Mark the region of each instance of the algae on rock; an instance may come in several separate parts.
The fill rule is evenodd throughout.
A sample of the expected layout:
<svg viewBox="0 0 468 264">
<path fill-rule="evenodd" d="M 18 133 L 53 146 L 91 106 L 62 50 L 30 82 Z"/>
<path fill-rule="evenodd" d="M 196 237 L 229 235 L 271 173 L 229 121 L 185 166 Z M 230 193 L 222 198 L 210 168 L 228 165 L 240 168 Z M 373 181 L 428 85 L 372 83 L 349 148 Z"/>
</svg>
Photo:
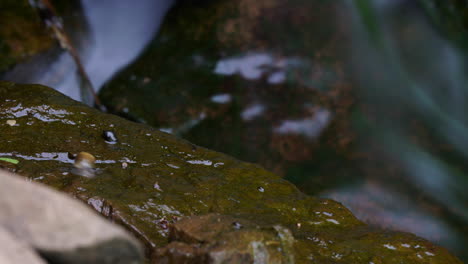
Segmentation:
<svg viewBox="0 0 468 264">
<path fill-rule="evenodd" d="M 1 161 L 0 166 L 36 181 L 41 182 L 73 195 L 87 203 L 106 217 L 121 224 L 132 232 L 147 245 L 147 255 L 154 260 L 173 251 L 161 251 L 166 246 L 170 246 L 168 238 L 177 239 L 182 246 L 190 248 L 201 240 L 188 239 L 196 233 L 180 227 L 179 220 L 184 217 L 199 216 L 197 228 L 213 227 L 215 235 L 206 238 L 203 232 L 201 241 L 230 241 L 232 248 L 245 248 L 245 244 L 237 244 L 233 238 L 240 237 L 239 243 L 247 243 L 252 253 L 245 258 L 276 258 L 281 263 L 287 263 L 294 259 L 295 263 L 462 263 L 446 250 L 411 234 L 377 230 L 365 225 L 354 217 L 345 207 L 334 201 L 310 197 L 302 193 L 290 183 L 256 165 L 242 162 L 228 156 L 196 146 L 190 143 L 142 124 L 134 123 L 112 115 L 102 113 L 70 99 L 50 88 L 37 85 L 20 85 L 8 82 L 0 82 L 0 132 L 2 136 L 0 157 L 19 159 L 18 165 Z M 73 164 L 73 155 L 82 151 L 88 152 L 96 157 L 95 177 L 90 178 L 78 176 Z M 215 227 L 211 213 L 223 215 L 224 223 L 235 221 L 220 229 Z M 114 144 L 109 144 L 102 136 L 103 132 L 112 130 L 119 140 Z M 274 255 L 262 241 L 272 241 L 281 254 Z M 179 230 L 179 236 L 169 235 L 170 230 Z M 14 126 L 7 125 L 6 120 L 17 120 Z M 212 257 L 217 251 L 204 248 Z M 181 234 L 188 234 L 185 240 Z"/>
</svg>

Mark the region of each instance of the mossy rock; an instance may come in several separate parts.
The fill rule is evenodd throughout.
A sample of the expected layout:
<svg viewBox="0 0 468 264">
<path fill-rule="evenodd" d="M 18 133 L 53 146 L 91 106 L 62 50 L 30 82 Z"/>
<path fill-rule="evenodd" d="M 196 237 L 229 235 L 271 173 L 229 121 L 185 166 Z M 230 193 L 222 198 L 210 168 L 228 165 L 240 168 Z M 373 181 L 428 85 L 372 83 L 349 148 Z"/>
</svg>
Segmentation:
<svg viewBox="0 0 468 264">
<path fill-rule="evenodd" d="M 46 26 L 43 20 L 42 22 L 38 12 L 30 3 L 35 1 L 21 0 L 2 0 L 0 3 L 0 16 L 4 22 L 0 28 L 0 77 L 6 72 L 14 68 L 16 64 L 26 63 L 33 58 L 42 55 L 46 57 L 42 60 L 48 60 L 49 64 L 54 54 L 62 51 L 57 41 L 51 28 Z M 66 30 L 73 29 L 74 33 L 70 37 L 75 45 L 82 44 L 79 38 L 83 38 L 84 31 L 87 30 L 83 17 L 80 2 L 75 0 L 70 1 L 50 1 L 59 15 Z M 33 74 L 33 72 L 22 72 L 23 75 Z"/>
<path fill-rule="evenodd" d="M 27 0 L 5 0 L 0 2 L 0 15 L 4 23 L 0 28 L 0 73 L 10 68 L 15 64 L 33 56 L 50 48 L 55 43 L 53 37 L 52 32 L 43 25 L 36 11 L 30 5 Z"/>
<path fill-rule="evenodd" d="M 344 75 L 344 63 L 347 49 L 342 46 L 348 42 L 346 26 L 339 11 L 341 1 L 280 0 L 250 1 L 222 0 L 218 1 L 183 1 L 169 12 L 157 36 L 139 58 L 101 89 L 100 96 L 107 106 L 117 113 L 175 134 L 199 145 L 225 153 L 245 161 L 258 163 L 281 176 L 294 177 L 295 171 L 308 170 L 311 164 L 318 171 L 329 171 L 329 160 L 343 159 L 342 165 L 348 161 L 349 148 L 353 139 L 350 114 L 353 100 L 350 83 Z M 297 129 L 289 133 L 282 128 L 290 124 L 297 124 L 313 131 L 309 134 Z M 318 181 L 311 192 L 323 189 L 325 181 Z M 211 138 L 205 134 L 217 135 Z M 343 174 L 339 172 L 329 177 Z"/>
<path fill-rule="evenodd" d="M 18 160 L 17 164 L 0 159 L 1 166 L 35 181 L 41 182 L 68 193 L 87 203 L 106 217 L 125 226 L 146 244 L 148 256 L 155 258 L 161 255 L 162 248 L 169 244 L 169 229 L 183 217 L 208 215 L 212 213 L 224 215 L 224 219 L 235 219 L 239 224 L 213 229 L 216 235 L 208 236 L 212 241 L 229 239 L 234 248 L 246 249 L 231 238 L 239 237 L 239 243 L 257 240 L 279 242 L 277 247 L 283 254 L 270 255 L 280 263 L 318 263 L 462 263 L 446 250 L 411 234 L 378 230 L 368 227 L 358 220 L 342 205 L 331 200 L 313 198 L 302 193 L 292 184 L 254 164 L 242 162 L 226 155 L 202 148 L 178 138 L 142 124 L 134 123 L 113 115 L 105 114 L 72 100 L 50 88 L 37 85 L 20 85 L 9 82 L 0 82 L 0 132 L 2 136 L 0 157 Z M 73 155 L 83 151 L 90 153 L 96 158 L 95 169 L 86 169 L 86 175 L 73 165 Z M 105 141 L 103 131 L 112 131 L 118 142 Z M 242 224 L 250 233 L 231 233 Z M 209 216 L 207 221 L 195 220 L 201 223 L 210 223 Z M 182 244 L 190 240 L 179 239 Z"/>
</svg>

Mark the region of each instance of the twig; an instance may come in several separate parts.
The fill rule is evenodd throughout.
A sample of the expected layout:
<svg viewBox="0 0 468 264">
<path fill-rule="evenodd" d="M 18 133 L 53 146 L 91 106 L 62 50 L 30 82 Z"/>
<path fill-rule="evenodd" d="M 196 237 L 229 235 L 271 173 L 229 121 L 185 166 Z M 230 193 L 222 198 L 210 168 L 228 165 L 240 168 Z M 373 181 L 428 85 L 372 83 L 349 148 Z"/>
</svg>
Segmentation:
<svg viewBox="0 0 468 264">
<path fill-rule="evenodd" d="M 79 75 L 83 82 L 84 83 L 80 84 L 81 95 L 84 102 L 92 105 L 93 101 L 96 107 L 104 111 L 104 108 L 100 101 L 90 80 L 88 75 L 85 70 L 78 53 L 71 42 L 70 39 L 64 29 L 61 21 L 52 3 L 48 0 L 39 0 L 35 4 L 35 6 L 39 12 L 39 14 L 47 26 L 52 28 L 55 36 L 59 42 L 61 47 L 67 51 L 68 51 L 77 66 Z"/>
</svg>

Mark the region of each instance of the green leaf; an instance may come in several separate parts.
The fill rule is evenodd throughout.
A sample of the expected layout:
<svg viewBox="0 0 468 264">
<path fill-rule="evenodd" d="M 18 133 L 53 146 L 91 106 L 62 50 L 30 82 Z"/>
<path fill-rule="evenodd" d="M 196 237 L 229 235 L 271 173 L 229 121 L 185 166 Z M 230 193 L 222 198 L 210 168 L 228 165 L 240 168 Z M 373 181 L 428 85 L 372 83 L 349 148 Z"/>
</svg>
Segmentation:
<svg viewBox="0 0 468 264">
<path fill-rule="evenodd" d="M 19 162 L 19 161 L 15 159 L 7 158 L 0 157 L 0 160 L 3 161 L 15 164 L 18 164 Z"/>
</svg>

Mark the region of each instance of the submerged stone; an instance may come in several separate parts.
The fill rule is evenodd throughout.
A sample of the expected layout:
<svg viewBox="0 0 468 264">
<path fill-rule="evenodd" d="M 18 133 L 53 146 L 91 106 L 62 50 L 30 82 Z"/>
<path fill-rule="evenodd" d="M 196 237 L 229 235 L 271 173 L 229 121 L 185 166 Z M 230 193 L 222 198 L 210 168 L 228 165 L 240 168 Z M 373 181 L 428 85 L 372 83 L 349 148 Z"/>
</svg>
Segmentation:
<svg viewBox="0 0 468 264">
<path fill-rule="evenodd" d="M 265 263 L 269 260 L 285 263 L 462 263 L 446 250 L 411 234 L 378 230 L 367 226 L 358 220 L 342 205 L 331 200 L 314 198 L 301 193 L 294 185 L 254 164 L 242 162 L 226 155 L 202 148 L 145 125 L 134 123 L 112 115 L 102 113 L 70 99 L 50 88 L 36 85 L 19 85 L 8 82 L 0 82 L 0 132 L 2 136 L 0 157 L 19 159 L 19 164 L 4 163 L 0 159 L 0 166 L 29 178 L 73 195 L 91 206 L 105 217 L 122 225 L 132 232 L 146 245 L 148 257 L 155 261 L 163 258 L 169 263 L 181 263 L 195 253 L 210 259 L 200 258 L 199 263 L 209 263 L 209 259 Z M 74 160 L 69 158 L 69 153 L 78 153 L 83 151 L 92 153 L 95 158 L 95 178 L 89 178 L 72 174 Z M 119 141 L 114 144 L 107 144 L 102 138 L 102 132 L 110 129 L 119 135 Z M 17 119 L 17 126 L 11 127 L 3 121 Z"/>
</svg>

